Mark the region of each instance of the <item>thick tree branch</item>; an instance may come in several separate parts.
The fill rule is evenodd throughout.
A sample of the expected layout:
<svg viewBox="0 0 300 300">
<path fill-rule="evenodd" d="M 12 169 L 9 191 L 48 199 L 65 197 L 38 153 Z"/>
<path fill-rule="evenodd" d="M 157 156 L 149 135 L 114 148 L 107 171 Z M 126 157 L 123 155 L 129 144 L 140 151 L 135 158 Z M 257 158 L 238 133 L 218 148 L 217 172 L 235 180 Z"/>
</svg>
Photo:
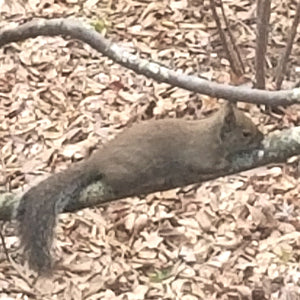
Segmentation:
<svg viewBox="0 0 300 300">
<path fill-rule="evenodd" d="M 219 177 L 236 173 L 272 163 L 284 163 L 289 157 L 300 154 L 300 127 L 296 127 L 294 128 L 275 133 L 272 133 L 265 137 L 263 144 L 263 149 L 237 154 L 232 157 L 232 165 L 228 170 L 204 176 L 200 178 L 198 177 L 187 182 L 182 182 L 182 186 L 179 183 L 178 187 L 214 179 Z M 78 201 L 75 201 L 65 209 L 68 211 L 75 211 L 87 207 L 98 205 L 120 199 L 129 196 L 133 196 L 128 194 L 121 195 L 117 198 L 112 194 L 110 188 L 99 181 L 83 190 Z M 9 220 L 15 218 L 19 200 L 21 195 L 16 195 L 7 193 L 0 195 L 0 220 Z M 170 189 L 169 183 L 167 181 L 163 189 L 161 187 L 161 183 L 156 183 L 154 177 L 151 188 L 153 192 Z"/>
<path fill-rule="evenodd" d="M 76 20 L 66 19 L 56 19 L 46 20 L 43 19 L 39 20 L 34 20 L 14 28 L 2 29 L 0 32 L 0 47 L 12 42 L 18 42 L 30 38 L 34 38 L 38 36 L 54 36 L 61 35 L 66 36 L 83 41 L 99 52 L 108 57 L 117 63 L 138 73 L 142 74 L 159 82 L 163 82 L 192 91 L 218 98 L 224 98 L 230 101 L 239 101 L 257 104 L 264 104 L 272 106 L 283 105 L 290 105 L 296 103 L 300 103 L 300 88 L 283 91 L 266 91 L 244 87 L 231 86 L 220 84 L 199 78 L 195 76 L 186 75 L 179 71 L 174 71 L 153 62 L 150 62 L 135 55 L 130 54 L 126 50 L 114 43 L 106 39 L 99 33 L 93 29 Z"/>
</svg>

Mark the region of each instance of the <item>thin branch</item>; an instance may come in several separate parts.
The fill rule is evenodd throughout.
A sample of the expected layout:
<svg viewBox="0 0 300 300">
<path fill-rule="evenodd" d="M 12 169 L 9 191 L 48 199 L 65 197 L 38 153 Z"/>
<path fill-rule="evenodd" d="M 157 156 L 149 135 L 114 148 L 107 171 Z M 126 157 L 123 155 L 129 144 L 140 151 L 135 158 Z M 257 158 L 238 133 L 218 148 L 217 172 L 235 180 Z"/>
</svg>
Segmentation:
<svg viewBox="0 0 300 300">
<path fill-rule="evenodd" d="M 212 174 L 199 176 L 196 178 L 191 179 L 182 178 L 184 182 L 176 184 L 178 187 L 210 180 L 220 177 L 236 173 L 272 163 L 284 163 L 289 157 L 300 154 L 300 127 L 295 127 L 279 132 L 272 133 L 265 137 L 263 144 L 263 148 L 260 150 L 255 150 L 234 155 L 231 159 L 232 165 L 228 170 L 222 172 L 218 171 Z M 104 182 L 100 181 L 90 185 L 82 191 L 79 201 L 74 201 L 67 207 L 65 211 L 74 211 L 88 207 L 99 205 L 126 197 L 137 195 L 141 192 L 135 194 L 133 190 L 130 194 L 125 194 L 119 195 L 117 199 L 107 187 Z M 0 220 L 9 220 L 15 218 L 16 212 L 21 195 L 16 195 L 9 193 L 5 194 L 0 194 Z M 175 186 L 170 186 L 171 183 L 166 183 L 163 189 L 161 183 L 154 181 L 149 193 L 159 191 L 175 188 Z M 137 191 L 141 190 L 141 186 L 135 186 Z"/>
<path fill-rule="evenodd" d="M 0 47 L 12 42 L 18 42 L 30 38 L 34 38 L 38 36 L 54 36 L 61 35 L 66 36 L 83 41 L 99 52 L 108 57 L 117 63 L 140 74 L 142 74 L 159 82 L 164 82 L 181 88 L 213 97 L 224 98 L 230 101 L 238 101 L 259 104 L 263 104 L 276 106 L 281 105 L 288 105 L 300 103 L 300 88 L 283 91 L 266 91 L 244 87 L 220 84 L 189 75 L 185 75 L 180 71 L 173 71 L 154 62 L 150 62 L 135 55 L 130 54 L 126 50 L 114 43 L 106 39 L 98 32 L 77 20 L 65 19 L 54 19 L 48 20 L 43 19 L 39 20 L 34 20 L 14 28 L 2 29 L 0 32 Z"/>
<path fill-rule="evenodd" d="M 212 11 L 213 16 L 216 23 L 220 38 L 221 39 L 224 50 L 226 53 L 227 58 L 230 64 L 232 70 L 239 78 L 242 74 L 240 68 L 237 66 L 236 61 L 234 58 L 233 51 L 231 51 L 229 43 L 227 42 L 226 35 L 222 27 L 220 19 L 217 13 L 216 8 L 215 2 L 214 0 L 210 0 L 210 3 Z"/>
<path fill-rule="evenodd" d="M 290 32 L 287 39 L 287 44 L 277 68 L 275 78 L 276 85 L 276 89 L 279 90 L 281 87 L 286 70 L 287 62 L 292 50 L 293 43 L 297 32 L 297 28 L 300 21 L 300 0 L 299 0 L 297 5 L 296 12 Z"/>
<path fill-rule="evenodd" d="M 257 30 L 256 53 L 256 82 L 255 87 L 259 89 L 265 89 L 265 58 L 267 46 L 268 38 L 268 31 L 270 15 L 270 0 L 257 0 Z"/>
<path fill-rule="evenodd" d="M 245 68 L 241 57 L 240 52 L 237 46 L 234 38 L 232 33 L 230 29 L 230 25 L 227 18 L 224 8 L 223 2 L 224 1 L 220 0 L 220 5 L 222 13 L 223 18 L 228 31 L 228 33 L 230 40 L 231 41 L 234 52 L 232 53 L 235 53 L 239 62 L 239 66 L 240 66 L 242 70 L 239 72 L 242 74 L 246 73 L 245 72 Z M 236 64 L 237 65 L 238 65 L 237 61 Z"/>
<path fill-rule="evenodd" d="M 3 224 L 0 224 L 0 238 L 4 252 L 7 260 L 10 261 L 10 258 L 8 250 L 6 246 L 5 240 L 4 236 L 2 232 L 3 228 Z"/>
</svg>

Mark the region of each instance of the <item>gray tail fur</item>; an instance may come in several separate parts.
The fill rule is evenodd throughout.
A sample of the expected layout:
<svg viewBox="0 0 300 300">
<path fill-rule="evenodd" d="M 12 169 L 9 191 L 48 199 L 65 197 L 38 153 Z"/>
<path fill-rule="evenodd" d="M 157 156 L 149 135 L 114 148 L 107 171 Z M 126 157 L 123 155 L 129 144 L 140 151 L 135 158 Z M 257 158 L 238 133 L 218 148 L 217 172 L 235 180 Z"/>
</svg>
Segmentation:
<svg viewBox="0 0 300 300">
<path fill-rule="evenodd" d="M 83 162 L 72 166 L 65 171 L 51 176 L 30 189 L 22 196 L 19 206 L 17 216 L 19 227 L 19 233 L 22 246 L 30 268 L 36 271 L 40 274 L 46 274 L 52 271 L 51 249 L 53 240 L 54 230 L 57 215 L 64 210 L 65 207 L 73 202 L 76 202 L 82 189 L 94 182 L 101 179 L 101 175 L 98 171 L 88 167 Z"/>
</svg>

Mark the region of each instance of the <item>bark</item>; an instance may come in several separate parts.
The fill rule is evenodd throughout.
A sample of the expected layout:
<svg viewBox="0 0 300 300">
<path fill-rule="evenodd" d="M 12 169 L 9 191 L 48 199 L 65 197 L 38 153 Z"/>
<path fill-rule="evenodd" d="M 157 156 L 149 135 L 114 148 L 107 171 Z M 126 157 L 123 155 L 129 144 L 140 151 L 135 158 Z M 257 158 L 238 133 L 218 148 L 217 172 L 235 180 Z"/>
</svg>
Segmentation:
<svg viewBox="0 0 300 300">
<path fill-rule="evenodd" d="M 191 178 L 189 182 L 179 183 L 178 187 L 189 184 L 197 183 L 236 173 L 272 163 L 284 163 L 289 157 L 300 154 L 300 127 L 295 127 L 293 128 L 272 133 L 266 136 L 263 142 L 262 149 L 236 154 L 232 158 L 232 163 L 230 168 L 226 171 L 218 172 L 195 179 Z M 117 199 L 111 192 L 110 187 L 104 184 L 100 181 L 94 184 L 90 185 L 82 191 L 79 200 L 66 207 L 65 212 L 71 212 L 88 207 L 100 205 L 106 202 L 109 202 L 129 196 L 125 194 L 119 195 Z M 7 193 L 0 195 L 0 220 L 10 220 L 15 218 L 19 201 L 21 194 L 15 194 Z M 163 188 L 161 188 L 161 183 L 157 183 L 153 177 L 152 186 L 152 192 L 170 189 L 167 182 Z M 138 185 L 135 189 L 139 190 Z"/>
</svg>

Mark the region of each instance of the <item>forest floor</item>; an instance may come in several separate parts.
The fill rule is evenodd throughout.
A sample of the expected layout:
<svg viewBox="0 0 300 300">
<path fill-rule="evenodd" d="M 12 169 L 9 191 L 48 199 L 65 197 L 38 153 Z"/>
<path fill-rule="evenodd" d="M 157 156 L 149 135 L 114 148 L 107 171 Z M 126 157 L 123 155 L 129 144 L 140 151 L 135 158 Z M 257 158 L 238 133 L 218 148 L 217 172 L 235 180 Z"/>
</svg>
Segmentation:
<svg viewBox="0 0 300 300">
<path fill-rule="evenodd" d="M 33 280 L 32 274 L 18 263 L 18 240 L 14 223 L 5 223 L 2 228 L 11 260 L 7 260 L 0 244 L 0 299 L 84 299 L 88 300 L 101 299 L 178 299 L 182 300 L 213 299 L 233 300 L 238 299 L 300 299 L 300 215 L 298 158 L 292 158 L 287 164 L 265 167 L 194 186 L 117 201 L 98 208 L 89 208 L 73 214 L 61 214 L 56 231 L 55 254 L 57 266 L 51 279 Z M 116 64 L 81 42 L 62 38 L 40 37 L 2 47 L 0 58 L 0 134 L 1 164 L 0 173 L 1 193 L 8 190 L 19 192 L 73 162 L 87 156 L 94 149 L 107 142 L 131 123 L 153 118 L 201 118 L 219 107 L 219 102 L 215 99 L 156 82 Z M 225 84 L 245 84 L 251 86 L 254 78 L 256 33 L 255 0 L 224 1 L 225 12 L 243 59 L 246 71 L 242 79 L 233 77 L 207 0 L 139 0 L 81 1 L 30 0 L 24 1 L 7 1 L 2 4 L 0 26 L 4 26 L 14 22 L 22 22 L 33 17 L 78 17 L 93 21 L 101 27 L 105 36 L 130 51 L 169 67 Z M 284 48 L 295 12 L 296 0 L 273 0 L 272 5 L 266 66 L 267 89 L 274 89 L 273 79 L 279 58 Z M 264 133 L 297 125 L 300 120 L 300 108 L 296 106 L 283 108 L 284 114 L 276 114 L 250 104 L 242 104 L 238 106 L 248 113 Z M 283 88 L 289 89 L 299 85 L 300 63 L 300 37 L 298 29 Z"/>
</svg>

